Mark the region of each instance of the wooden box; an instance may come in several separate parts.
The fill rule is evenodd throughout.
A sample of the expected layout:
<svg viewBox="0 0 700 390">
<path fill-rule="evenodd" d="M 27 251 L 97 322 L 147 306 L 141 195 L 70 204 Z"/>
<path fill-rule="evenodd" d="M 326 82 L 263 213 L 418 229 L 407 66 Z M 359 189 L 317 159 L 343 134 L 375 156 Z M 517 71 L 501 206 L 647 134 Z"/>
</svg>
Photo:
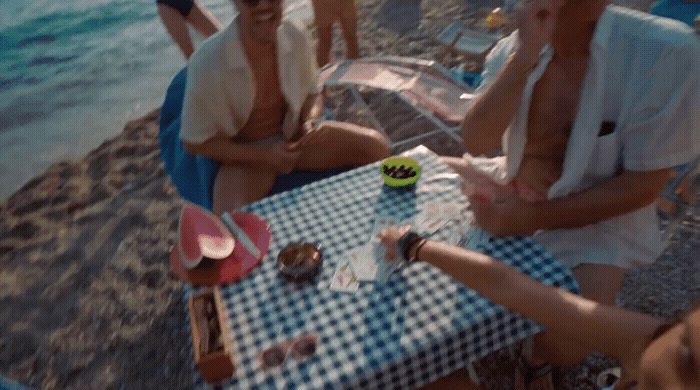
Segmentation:
<svg viewBox="0 0 700 390">
<path fill-rule="evenodd" d="M 227 319 L 227 312 L 218 287 L 190 296 L 188 300 L 195 363 L 203 379 L 209 383 L 217 383 L 232 376 L 234 371 L 232 339 L 230 333 L 229 323 Z"/>
</svg>

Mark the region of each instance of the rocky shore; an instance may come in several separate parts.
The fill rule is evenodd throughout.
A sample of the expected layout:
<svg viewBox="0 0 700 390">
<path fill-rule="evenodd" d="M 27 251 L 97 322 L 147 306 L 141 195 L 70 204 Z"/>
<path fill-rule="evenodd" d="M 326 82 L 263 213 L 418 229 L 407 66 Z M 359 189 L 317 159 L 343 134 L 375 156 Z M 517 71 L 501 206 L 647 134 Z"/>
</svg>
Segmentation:
<svg viewBox="0 0 700 390">
<path fill-rule="evenodd" d="M 182 296 L 182 282 L 172 275 L 166 258 L 175 239 L 178 213 L 182 203 L 164 171 L 157 144 L 159 109 L 127 124 L 122 133 L 79 160 L 55 163 L 0 204 L 0 375 L 38 389 L 173 389 L 190 387 L 193 367 L 188 321 Z M 359 34 L 362 56 L 397 55 L 441 59 L 442 50 L 434 39 L 440 30 L 456 19 L 471 17 L 476 9 L 459 0 L 415 0 L 359 0 L 360 13 Z M 628 273 L 620 299 L 623 306 L 667 317 L 700 296 L 700 215 L 696 209 L 680 219 L 667 251 L 652 265 Z M 509 389 L 513 366 L 507 353 L 498 353 L 481 361 L 478 370 L 486 379 L 486 388 Z M 596 374 L 614 362 L 595 356 L 582 365 L 566 372 L 564 383 L 566 389 L 592 389 Z M 615 2 L 644 10 L 650 9 L 651 0 Z M 380 119 L 390 133 L 397 114 L 393 112 Z M 432 147 L 441 154 L 456 152 L 437 143 Z M 471 1 L 485 7 L 498 6 L 498 1 Z M 404 15 L 401 24 L 387 12 Z"/>
</svg>

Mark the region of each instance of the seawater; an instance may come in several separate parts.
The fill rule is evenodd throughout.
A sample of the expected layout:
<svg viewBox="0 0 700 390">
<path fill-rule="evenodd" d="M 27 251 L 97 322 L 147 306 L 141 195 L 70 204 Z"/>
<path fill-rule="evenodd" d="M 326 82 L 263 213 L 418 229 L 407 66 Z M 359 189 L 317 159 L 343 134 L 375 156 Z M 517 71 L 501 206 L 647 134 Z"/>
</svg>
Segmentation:
<svg viewBox="0 0 700 390">
<path fill-rule="evenodd" d="M 4 199 L 53 162 L 82 156 L 105 140 L 118 134 L 127 122 L 160 105 L 167 87 L 172 78 L 186 63 L 179 49 L 167 33 L 158 16 L 155 0 L 0 0 L 0 80 L 0 199 Z M 225 26 L 231 21 L 235 11 L 230 0 L 204 0 L 203 2 Z M 204 40 L 193 32 L 196 47 Z"/>
</svg>

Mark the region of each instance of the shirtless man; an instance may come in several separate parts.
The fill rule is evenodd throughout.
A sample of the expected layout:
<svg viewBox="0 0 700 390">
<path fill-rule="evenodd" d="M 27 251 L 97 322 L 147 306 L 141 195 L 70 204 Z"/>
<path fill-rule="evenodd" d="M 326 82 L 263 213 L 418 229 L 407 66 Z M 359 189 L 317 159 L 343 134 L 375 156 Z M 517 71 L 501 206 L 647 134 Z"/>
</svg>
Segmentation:
<svg viewBox="0 0 700 390">
<path fill-rule="evenodd" d="M 583 295 L 606 304 L 613 304 L 627 268 L 654 261 L 662 249 L 654 202 L 669 177 L 671 167 L 691 161 L 697 152 L 699 100 L 698 79 L 698 43 L 692 31 L 679 24 L 608 4 L 607 0 L 533 0 L 520 2 L 518 30 L 497 44 L 485 62 L 484 83 L 467 114 L 462 129 L 468 157 L 446 160 L 463 175 L 473 174 L 473 170 L 490 173 L 490 178 L 503 188 L 497 199 L 471 194 L 470 200 L 477 224 L 490 233 L 498 235 L 534 234 L 556 257 L 572 268 Z M 498 150 L 502 145 L 505 158 L 490 159 L 470 157 Z"/>
<path fill-rule="evenodd" d="M 266 196 L 273 186 L 278 175 L 298 170 L 315 171 L 363 165 L 388 156 L 388 140 L 376 130 L 345 123 L 330 121 L 319 122 L 322 105 L 317 83 L 317 68 L 307 33 L 293 20 L 282 20 L 282 0 L 233 0 L 240 13 L 224 31 L 208 40 L 192 57 L 188 70 L 180 133 L 186 152 L 221 162 L 213 187 L 213 211 L 217 213 L 234 209 Z"/>
</svg>

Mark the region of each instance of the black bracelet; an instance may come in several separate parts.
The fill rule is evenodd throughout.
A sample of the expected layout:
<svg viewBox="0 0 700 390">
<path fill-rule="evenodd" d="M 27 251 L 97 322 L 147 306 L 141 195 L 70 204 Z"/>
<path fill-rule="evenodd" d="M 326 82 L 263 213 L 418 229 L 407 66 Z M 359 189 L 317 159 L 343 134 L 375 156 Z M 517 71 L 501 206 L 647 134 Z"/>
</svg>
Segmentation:
<svg viewBox="0 0 700 390">
<path fill-rule="evenodd" d="M 415 241 L 422 238 L 415 232 L 413 231 L 409 231 L 402 235 L 397 242 L 397 246 L 398 254 L 402 255 L 405 260 L 408 260 L 407 251 Z"/>
<path fill-rule="evenodd" d="M 424 238 L 420 243 L 418 243 L 413 257 L 409 259 L 409 262 L 421 261 L 420 260 L 418 257 L 419 252 L 422 247 L 428 242 L 428 240 Z"/>
</svg>

